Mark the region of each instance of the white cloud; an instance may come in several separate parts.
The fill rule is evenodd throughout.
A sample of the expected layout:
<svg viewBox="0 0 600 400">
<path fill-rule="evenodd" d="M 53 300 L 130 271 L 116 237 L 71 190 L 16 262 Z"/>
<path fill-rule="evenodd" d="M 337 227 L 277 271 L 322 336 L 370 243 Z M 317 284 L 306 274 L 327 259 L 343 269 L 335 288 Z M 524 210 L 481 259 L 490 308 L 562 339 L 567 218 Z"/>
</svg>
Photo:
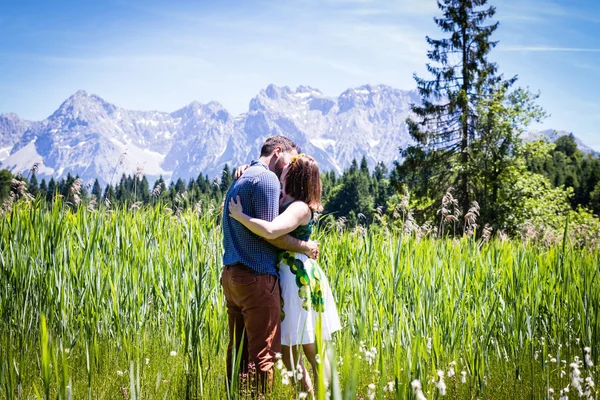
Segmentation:
<svg viewBox="0 0 600 400">
<path fill-rule="evenodd" d="M 600 52 L 600 48 L 587 48 L 565 47 L 536 46 L 499 46 L 497 50 L 502 51 L 528 52 L 573 52 L 592 53 L 596 53 Z"/>
</svg>

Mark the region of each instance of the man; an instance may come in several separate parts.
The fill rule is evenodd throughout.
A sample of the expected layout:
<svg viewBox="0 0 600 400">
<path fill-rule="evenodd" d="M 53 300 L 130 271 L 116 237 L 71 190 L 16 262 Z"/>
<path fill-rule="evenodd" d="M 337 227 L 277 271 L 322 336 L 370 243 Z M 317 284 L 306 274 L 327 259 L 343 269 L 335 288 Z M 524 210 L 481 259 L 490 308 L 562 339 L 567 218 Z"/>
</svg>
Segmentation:
<svg viewBox="0 0 600 400">
<path fill-rule="evenodd" d="M 263 392 L 273 384 L 273 368 L 276 353 L 280 351 L 280 314 L 281 310 L 278 274 L 276 266 L 279 249 L 304 253 L 314 258 L 318 256 L 318 243 L 310 241 L 305 242 L 288 235 L 268 241 L 256 235 L 232 218 L 225 208 L 223 215 L 223 220 L 224 268 L 221 279 L 227 305 L 229 329 L 229 343 L 227 353 L 227 379 L 231 380 L 234 373 L 246 372 L 249 364 L 255 366 L 259 391 Z M 262 147 L 259 160 L 253 162 L 240 178 L 234 181 L 229 189 L 224 203 L 226 207 L 230 199 L 239 196 L 244 212 L 253 217 L 270 221 L 279 215 L 280 184 L 279 177 L 284 168 L 299 151 L 298 146 L 284 136 L 275 136 L 267 139 Z M 234 370 L 233 352 L 241 349 L 239 369 Z"/>
</svg>

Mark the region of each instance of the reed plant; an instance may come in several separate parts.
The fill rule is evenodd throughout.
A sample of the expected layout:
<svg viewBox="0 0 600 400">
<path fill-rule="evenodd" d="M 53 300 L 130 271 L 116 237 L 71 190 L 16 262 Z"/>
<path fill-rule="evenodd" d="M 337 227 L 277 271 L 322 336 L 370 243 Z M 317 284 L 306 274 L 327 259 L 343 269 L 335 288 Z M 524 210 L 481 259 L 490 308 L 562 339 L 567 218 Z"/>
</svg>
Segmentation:
<svg viewBox="0 0 600 400">
<path fill-rule="evenodd" d="M 523 399 L 540 398 L 596 398 L 600 328 L 600 253 L 597 247 L 575 246 L 566 237 L 563 243 L 548 245 L 531 241 L 469 235 L 459 238 L 435 238 L 374 226 L 367 229 L 320 229 L 315 238 L 321 242 L 321 264 L 330 281 L 344 327 L 329 344 L 318 346 L 321 360 L 327 355 L 334 373 L 329 382 L 319 382 L 319 388 L 328 387 L 331 398 L 465 398 Z M 184 210 L 169 210 L 159 203 L 140 207 L 67 207 L 58 197 L 50 209 L 35 201 L 14 203 L 0 217 L 0 397 L 49 399 L 252 398 L 251 390 L 228 390 L 230 378 L 226 376 L 227 316 L 220 281 L 222 248 L 218 206 L 207 204 Z M 277 369 L 275 386 L 268 397 L 285 399 L 305 397 L 294 372 Z"/>
</svg>

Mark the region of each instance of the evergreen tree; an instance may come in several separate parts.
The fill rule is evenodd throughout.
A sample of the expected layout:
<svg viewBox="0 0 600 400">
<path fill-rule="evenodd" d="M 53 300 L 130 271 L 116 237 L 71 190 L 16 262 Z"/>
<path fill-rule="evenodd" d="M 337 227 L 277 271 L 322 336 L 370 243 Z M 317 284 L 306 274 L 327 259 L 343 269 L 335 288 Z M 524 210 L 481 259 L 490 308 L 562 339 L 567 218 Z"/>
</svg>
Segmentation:
<svg viewBox="0 0 600 400">
<path fill-rule="evenodd" d="M 186 186 L 184 181 L 180 178 L 176 181 L 175 188 L 176 193 L 182 194 L 183 193 L 186 191 Z"/>
<path fill-rule="evenodd" d="M 490 25 L 484 25 L 487 20 L 495 15 L 495 7 L 481 8 L 486 5 L 487 0 L 440 0 L 437 4 L 444 16 L 433 19 L 443 32 L 448 33 L 449 37 L 441 39 L 425 38 L 431 47 L 427 55 L 434 64 L 427 64 L 428 71 L 433 75 L 433 79 L 428 80 L 414 76 L 423 104 L 411 106 L 416 119 L 409 118 L 407 122 L 411 136 L 423 150 L 416 151 L 410 147 L 403 151 L 403 155 L 413 168 L 413 172 L 434 178 L 433 182 L 429 179 L 423 183 L 436 185 L 435 190 L 439 195 L 448 185 L 454 185 L 464 213 L 469 209 L 471 198 L 470 194 L 471 184 L 467 166 L 472 142 L 477 138 L 476 128 L 478 119 L 477 105 L 482 97 L 487 96 L 500 81 L 502 77 L 496 76 L 497 66 L 487 60 L 487 56 L 497 43 L 490 39 L 498 26 L 497 22 Z M 448 168 L 449 160 L 457 168 Z"/>
<path fill-rule="evenodd" d="M 560 137 L 554 142 L 555 146 L 555 150 L 564 153 L 568 157 L 573 157 L 578 150 L 574 135 L 571 132 L 569 135 L 565 135 Z"/>
<path fill-rule="evenodd" d="M 112 185 L 108 184 L 105 189 L 103 198 L 106 199 L 107 199 L 112 203 L 116 203 L 118 202 L 115 191 Z"/>
<path fill-rule="evenodd" d="M 99 179 L 95 179 L 92 190 L 92 195 L 96 197 L 96 201 L 99 203 L 102 197 L 102 189 L 98 180 Z"/>
<path fill-rule="evenodd" d="M 42 179 L 42 180 L 39 187 L 39 196 L 43 199 L 45 200 L 47 197 L 48 190 L 47 185 L 45 179 Z"/>
<path fill-rule="evenodd" d="M 30 177 L 28 190 L 31 195 L 36 196 L 39 192 L 38 181 L 35 173 L 32 173 L 31 177 Z"/>
<path fill-rule="evenodd" d="M 560 137 L 556 140 L 554 144 L 547 144 L 552 148 L 547 154 L 550 155 L 542 160 L 538 157 L 530 157 L 526 160 L 529 171 L 541 174 L 547 177 L 552 183 L 554 187 L 564 187 L 573 189 L 573 195 L 570 199 L 572 208 L 576 210 L 579 205 L 586 207 L 591 205 L 591 194 L 595 189 L 597 183 L 600 182 L 600 159 L 591 155 L 585 155 L 577 147 L 575 137 L 571 134 Z"/>
<path fill-rule="evenodd" d="M 141 180 L 138 184 L 137 189 L 137 201 L 141 201 L 144 203 L 148 203 L 150 199 L 150 194 L 149 183 L 145 175 L 143 175 Z"/>
<path fill-rule="evenodd" d="M 390 198 L 394 193 L 394 189 L 390 183 L 390 181 L 387 177 L 388 173 L 388 169 L 382 161 L 375 166 L 372 179 L 373 184 L 373 188 L 374 204 L 376 208 L 381 206 L 381 210 L 384 214 L 387 210 L 387 203 Z"/>
<path fill-rule="evenodd" d="M 228 166 L 228 164 L 226 164 L 223 170 L 221 175 L 220 188 L 222 194 L 228 193 L 227 192 L 233 181 L 233 175 Z"/>
<path fill-rule="evenodd" d="M 0 201 L 2 201 L 7 198 L 11 190 L 12 176 L 11 172 L 5 169 L 1 170 L 0 171 Z"/>
<path fill-rule="evenodd" d="M 600 213 L 600 180 L 596 185 L 592 192 L 590 194 L 590 207 L 593 211 L 593 212 L 597 214 Z"/>
<path fill-rule="evenodd" d="M 159 198 L 163 196 L 166 190 L 166 184 L 161 174 L 158 179 L 155 183 L 151 194 L 153 198 Z"/>
<path fill-rule="evenodd" d="M 354 160 L 350 168 L 345 171 L 340 183 L 333 189 L 325 206 L 325 212 L 333 214 L 336 217 L 344 217 L 349 218 L 351 211 L 356 216 L 362 215 L 363 217 L 357 219 L 356 221 L 363 224 L 371 222 L 373 218 L 374 204 L 374 200 L 371 191 L 368 173 L 357 169 L 357 162 Z M 348 222 L 351 226 L 353 224 Z"/>
<path fill-rule="evenodd" d="M 56 182 L 55 182 L 54 178 L 51 178 L 48 184 L 48 188 L 47 192 L 46 199 L 48 203 L 52 203 L 56 194 L 57 188 Z"/>
<path fill-rule="evenodd" d="M 367 161 L 365 156 L 363 155 L 362 160 L 361 158 L 360 169 L 363 173 L 369 174 L 369 170 Z"/>
</svg>

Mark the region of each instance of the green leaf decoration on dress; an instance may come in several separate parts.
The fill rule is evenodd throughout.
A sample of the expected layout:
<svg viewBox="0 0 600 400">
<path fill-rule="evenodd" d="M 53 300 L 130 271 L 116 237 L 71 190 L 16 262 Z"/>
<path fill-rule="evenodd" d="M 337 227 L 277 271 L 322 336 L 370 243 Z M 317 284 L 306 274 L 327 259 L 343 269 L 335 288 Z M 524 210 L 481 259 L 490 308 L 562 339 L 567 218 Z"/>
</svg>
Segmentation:
<svg viewBox="0 0 600 400">
<path fill-rule="evenodd" d="M 306 265 L 302 260 L 294 258 L 294 255 L 288 252 L 282 252 L 279 256 L 279 263 L 277 268 L 283 262 L 289 266 L 290 270 L 296 277 L 295 281 L 299 289 L 297 294 L 302 301 L 302 307 L 309 312 L 312 309 L 319 312 L 325 312 L 324 300 L 321 283 L 322 275 L 317 264 L 309 261 Z"/>
<path fill-rule="evenodd" d="M 299 289 L 298 293 L 299 297 L 303 300 L 302 305 L 302 306 L 305 310 L 310 311 L 311 307 L 311 295 L 310 288 L 307 286 L 303 286 Z"/>
<path fill-rule="evenodd" d="M 277 263 L 279 266 L 279 264 L 284 258 L 286 259 L 290 256 L 289 253 L 290 252 L 283 252 L 279 252 L 278 254 Z"/>
</svg>

